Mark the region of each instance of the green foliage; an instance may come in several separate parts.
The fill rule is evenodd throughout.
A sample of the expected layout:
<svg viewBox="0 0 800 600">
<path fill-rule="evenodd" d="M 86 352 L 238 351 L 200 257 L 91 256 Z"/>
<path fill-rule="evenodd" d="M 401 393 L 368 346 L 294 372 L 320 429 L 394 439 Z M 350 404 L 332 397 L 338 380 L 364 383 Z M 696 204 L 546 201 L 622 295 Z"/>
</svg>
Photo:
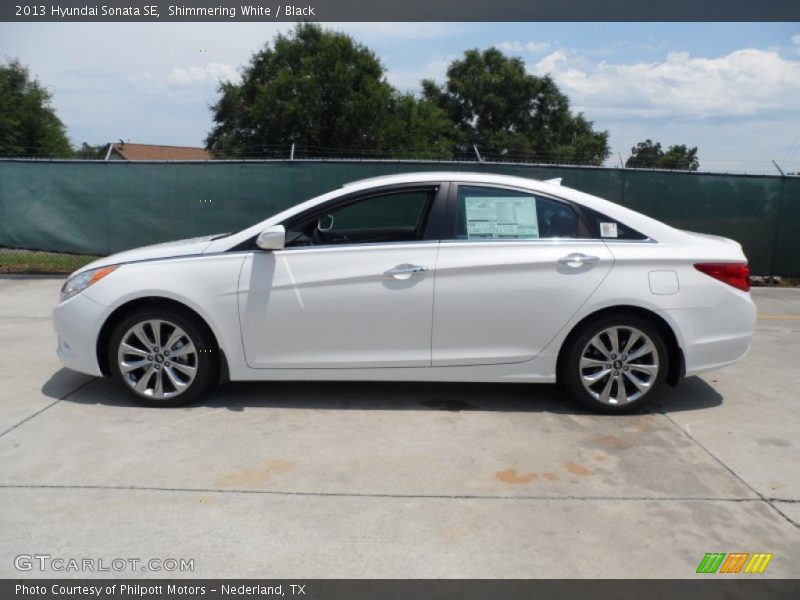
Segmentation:
<svg viewBox="0 0 800 600">
<path fill-rule="evenodd" d="M 648 139 L 631 148 L 631 155 L 624 164 L 628 168 L 659 168 L 663 169 L 696 171 L 699 167 L 699 160 L 697 156 L 697 147 L 689 148 L 685 145 L 678 145 L 670 146 L 665 153 L 660 143 Z"/>
<path fill-rule="evenodd" d="M 401 95 L 386 81 L 384 68 L 374 53 L 345 34 L 324 30 L 315 24 L 301 24 L 289 35 L 278 34 L 273 44 L 254 54 L 243 72 L 241 84 L 227 82 L 220 84 L 220 99 L 212 106 L 215 125 L 206 140 L 207 148 L 217 156 L 267 156 L 273 147 L 295 143 L 303 146 L 373 151 L 406 150 L 440 145 L 441 132 L 447 128 L 447 121 L 436 106 L 416 100 L 413 96 Z"/>
<path fill-rule="evenodd" d="M 382 147 L 389 149 L 390 153 L 402 158 L 431 159 L 450 159 L 454 148 L 449 136 L 454 126 L 441 109 L 426 99 L 419 99 L 410 94 L 395 94 L 392 99 L 390 110 L 390 117 L 385 122 L 382 128 Z"/>
<path fill-rule="evenodd" d="M 63 124 L 57 116 L 51 104 L 51 95 L 36 79 L 31 77 L 28 70 L 17 60 L 11 60 L 4 65 L 0 65 L 0 156 L 11 157 L 69 157 L 73 153 Z"/>
<path fill-rule="evenodd" d="M 442 86 L 431 80 L 423 81 L 424 96 L 443 110 L 454 124 L 450 139 L 463 150 L 476 143 L 483 154 L 493 159 L 516 158 L 532 158 L 536 161 L 600 165 L 609 154 L 608 133 L 593 131 L 591 122 L 585 119 L 582 114 L 572 114 L 568 99 L 549 76 L 539 77 L 526 73 L 523 61 L 517 58 L 509 58 L 495 47 L 482 51 L 475 49 L 466 52 L 461 60 L 454 61 L 447 70 L 447 83 Z"/>
<path fill-rule="evenodd" d="M 99 256 L 94 256 L 78 254 L 69 254 L 35 251 L 11 249 L 0 247 L 0 274 L 69 274 L 91 262 L 99 258 Z"/>
</svg>

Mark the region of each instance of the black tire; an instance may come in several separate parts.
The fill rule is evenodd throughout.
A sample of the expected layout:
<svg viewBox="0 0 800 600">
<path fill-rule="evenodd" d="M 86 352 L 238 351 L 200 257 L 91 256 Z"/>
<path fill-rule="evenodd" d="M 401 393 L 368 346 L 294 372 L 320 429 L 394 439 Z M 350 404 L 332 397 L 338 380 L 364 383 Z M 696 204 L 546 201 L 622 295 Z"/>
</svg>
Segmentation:
<svg viewBox="0 0 800 600">
<path fill-rule="evenodd" d="M 173 308 L 156 306 L 136 310 L 125 316 L 113 329 L 107 350 L 108 364 L 112 375 L 140 405 L 156 407 L 174 407 L 193 401 L 212 385 L 218 373 L 218 352 L 212 336 L 205 327 L 194 319 Z M 161 352 L 154 352 L 146 356 L 126 353 L 123 357 L 129 365 L 137 360 L 148 361 L 142 368 L 130 371 L 124 376 L 119 360 L 120 346 L 125 336 L 127 342 L 132 342 L 138 353 L 148 349 L 145 343 L 137 344 L 138 336 L 131 339 L 129 330 L 138 324 L 156 321 L 165 323 L 159 329 L 162 339 L 178 328 L 186 335 L 172 345 L 173 358 L 170 363 L 170 350 L 151 345 L 150 350 L 159 348 Z M 153 384 L 149 396 L 146 389 L 142 394 L 134 388 L 134 381 L 146 375 L 153 382 L 155 377 L 161 377 L 161 392 L 169 397 L 155 398 L 157 382 Z M 175 358 L 181 351 L 190 348 L 187 339 L 192 343 L 196 352 Z M 145 336 L 152 338 L 153 329 L 152 325 L 145 325 Z M 187 385 L 183 390 L 175 386 L 172 381 Z M 190 379 L 191 367 L 195 368 L 193 379 Z M 183 343 L 185 348 L 177 345 Z"/>
<path fill-rule="evenodd" d="M 624 414 L 640 409 L 650 401 L 662 385 L 669 368 L 669 354 L 663 334 L 651 321 L 637 315 L 627 315 L 623 313 L 612 313 L 600 317 L 584 325 L 569 340 L 560 364 L 559 380 L 574 399 L 597 412 L 611 414 Z M 607 351 L 611 348 L 611 338 L 606 331 L 617 327 L 618 349 L 622 351 L 635 330 L 647 337 L 652 343 L 653 350 L 645 355 L 628 361 L 628 355 L 609 353 L 607 357 L 600 353 L 599 348 L 587 346 L 597 335 L 601 334 L 601 342 Z M 605 364 L 585 366 L 583 375 L 599 377 L 589 390 L 582 381 L 581 360 L 586 350 L 588 361 L 601 361 Z M 657 371 L 648 384 L 646 392 L 633 382 L 632 376 L 641 384 L 649 375 L 643 369 L 657 364 Z M 633 355 L 646 347 L 641 340 L 632 346 Z M 609 385 L 608 401 L 601 400 L 605 386 Z M 624 391 L 620 393 L 620 380 Z M 653 362 L 654 355 L 659 362 Z M 608 375 L 600 377 L 606 371 Z"/>
</svg>

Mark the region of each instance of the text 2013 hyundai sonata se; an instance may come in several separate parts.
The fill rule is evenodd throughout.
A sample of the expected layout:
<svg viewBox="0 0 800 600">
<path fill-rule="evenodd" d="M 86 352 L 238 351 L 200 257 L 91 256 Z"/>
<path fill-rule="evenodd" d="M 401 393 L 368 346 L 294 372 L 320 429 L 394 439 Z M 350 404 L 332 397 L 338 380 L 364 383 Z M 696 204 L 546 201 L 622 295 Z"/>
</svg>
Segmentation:
<svg viewBox="0 0 800 600">
<path fill-rule="evenodd" d="M 736 362 L 747 353 L 757 314 L 749 294 L 748 267 L 740 245 L 728 239 L 682 231 L 602 199 L 548 182 L 485 174 L 444 172 L 404 174 L 360 181 L 300 204 L 238 233 L 187 240 L 128 251 L 96 261 L 72 275 L 64 285 L 54 316 L 59 356 L 67 367 L 87 374 L 114 376 L 143 404 L 167 406 L 190 401 L 219 380 L 403 380 L 562 383 L 572 396 L 598 411 L 623 412 L 644 404 L 663 383 L 677 384 L 681 378 Z"/>
</svg>

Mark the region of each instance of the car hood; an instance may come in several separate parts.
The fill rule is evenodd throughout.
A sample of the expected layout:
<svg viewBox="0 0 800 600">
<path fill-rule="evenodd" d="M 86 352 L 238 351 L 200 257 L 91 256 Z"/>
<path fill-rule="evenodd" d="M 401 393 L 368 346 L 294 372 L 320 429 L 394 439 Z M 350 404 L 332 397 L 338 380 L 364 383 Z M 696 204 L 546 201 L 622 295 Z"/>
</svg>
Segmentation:
<svg viewBox="0 0 800 600">
<path fill-rule="evenodd" d="M 149 260 L 162 259 L 201 254 L 206 249 L 213 239 L 219 236 L 219 234 L 169 242 L 132 249 L 101 258 L 86 265 L 75 273 L 106 266 Z"/>
</svg>

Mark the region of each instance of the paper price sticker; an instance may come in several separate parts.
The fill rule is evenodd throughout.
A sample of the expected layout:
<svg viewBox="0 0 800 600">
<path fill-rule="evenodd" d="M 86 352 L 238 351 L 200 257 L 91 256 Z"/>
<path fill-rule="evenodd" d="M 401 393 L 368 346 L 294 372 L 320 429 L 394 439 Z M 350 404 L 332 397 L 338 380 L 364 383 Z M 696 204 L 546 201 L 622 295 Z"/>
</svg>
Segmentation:
<svg viewBox="0 0 800 600">
<path fill-rule="evenodd" d="M 618 238 L 617 224 L 612 222 L 600 222 L 601 237 L 606 238 Z"/>
</svg>

